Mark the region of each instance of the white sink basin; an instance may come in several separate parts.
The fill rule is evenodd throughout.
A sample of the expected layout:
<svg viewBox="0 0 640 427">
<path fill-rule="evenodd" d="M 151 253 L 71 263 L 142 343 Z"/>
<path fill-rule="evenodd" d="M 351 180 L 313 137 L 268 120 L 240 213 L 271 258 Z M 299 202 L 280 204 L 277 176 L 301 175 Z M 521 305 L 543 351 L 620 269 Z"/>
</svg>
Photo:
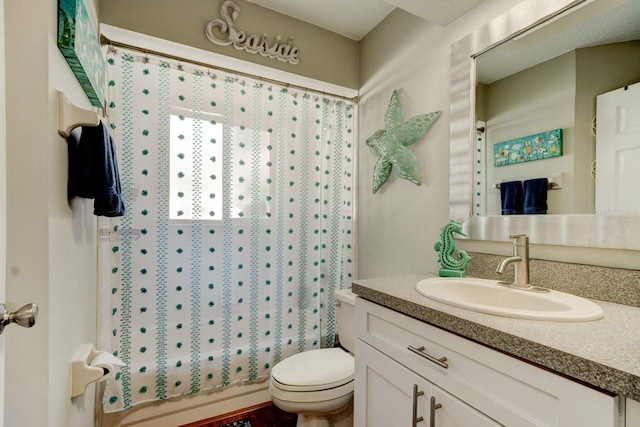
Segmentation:
<svg viewBox="0 0 640 427">
<path fill-rule="evenodd" d="M 416 290 L 426 297 L 436 301 L 473 311 L 513 318 L 546 321 L 573 322 L 597 320 L 603 318 L 603 311 L 600 306 L 589 300 L 573 295 L 553 290 L 543 293 L 511 288 L 500 284 L 496 281 L 472 278 L 446 278 L 438 277 L 423 280 L 417 283 Z"/>
</svg>

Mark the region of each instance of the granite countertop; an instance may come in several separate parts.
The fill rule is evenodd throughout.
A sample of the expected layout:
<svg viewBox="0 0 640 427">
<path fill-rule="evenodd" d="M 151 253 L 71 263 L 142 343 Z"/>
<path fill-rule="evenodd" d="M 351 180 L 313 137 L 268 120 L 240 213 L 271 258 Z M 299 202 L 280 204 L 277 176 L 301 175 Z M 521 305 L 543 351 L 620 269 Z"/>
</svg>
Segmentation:
<svg viewBox="0 0 640 427">
<path fill-rule="evenodd" d="M 431 300 L 419 294 L 415 289 L 415 284 L 422 279 L 437 276 L 432 274 L 422 274 L 358 280 L 353 281 L 353 292 L 366 299 L 425 322 L 568 377 L 617 395 L 623 395 L 640 402 L 640 308 L 595 300 L 604 310 L 604 319 L 591 322 L 549 322 L 515 319 L 473 312 Z"/>
</svg>

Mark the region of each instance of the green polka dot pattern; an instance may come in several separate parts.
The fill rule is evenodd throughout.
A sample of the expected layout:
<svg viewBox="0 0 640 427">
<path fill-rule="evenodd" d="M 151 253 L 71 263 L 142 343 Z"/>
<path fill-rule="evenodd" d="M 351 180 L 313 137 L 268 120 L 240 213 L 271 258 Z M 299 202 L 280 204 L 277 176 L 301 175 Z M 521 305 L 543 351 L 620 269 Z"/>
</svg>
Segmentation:
<svg viewBox="0 0 640 427">
<path fill-rule="evenodd" d="M 266 378 L 271 367 L 284 358 L 301 351 L 332 345 L 335 337 L 334 290 L 350 286 L 354 269 L 354 206 L 355 105 L 277 85 L 110 49 L 107 62 L 108 84 L 107 101 L 111 133 L 118 146 L 120 172 L 127 213 L 123 218 L 99 218 L 102 239 L 99 254 L 100 280 L 100 343 L 128 364 L 106 383 L 103 405 L 105 413 L 125 410 L 145 402 L 157 401 Z"/>
</svg>

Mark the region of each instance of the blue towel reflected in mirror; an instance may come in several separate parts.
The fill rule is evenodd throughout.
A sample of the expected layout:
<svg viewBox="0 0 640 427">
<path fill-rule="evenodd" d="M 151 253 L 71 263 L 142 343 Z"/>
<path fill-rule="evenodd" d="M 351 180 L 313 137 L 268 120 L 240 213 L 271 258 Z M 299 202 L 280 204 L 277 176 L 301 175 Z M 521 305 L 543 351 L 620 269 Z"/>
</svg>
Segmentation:
<svg viewBox="0 0 640 427">
<path fill-rule="evenodd" d="M 548 209 L 547 202 L 547 196 L 549 185 L 547 178 L 537 178 L 537 179 L 524 180 L 524 214 L 546 214 Z"/>
<path fill-rule="evenodd" d="M 521 181 L 509 181 L 500 183 L 501 203 L 501 211 L 502 215 L 515 215 L 523 213 L 523 185 Z"/>
</svg>

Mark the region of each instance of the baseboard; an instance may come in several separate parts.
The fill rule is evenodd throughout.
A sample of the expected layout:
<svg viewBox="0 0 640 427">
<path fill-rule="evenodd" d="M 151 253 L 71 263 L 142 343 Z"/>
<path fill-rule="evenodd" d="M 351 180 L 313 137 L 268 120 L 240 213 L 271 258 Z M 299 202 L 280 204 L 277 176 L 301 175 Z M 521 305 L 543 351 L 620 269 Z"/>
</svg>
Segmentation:
<svg viewBox="0 0 640 427">
<path fill-rule="evenodd" d="M 96 406 L 98 414 L 95 422 L 96 427 L 174 427 L 207 419 L 236 411 L 240 408 L 247 408 L 270 401 L 271 396 L 268 390 L 268 381 L 255 384 L 238 385 L 215 391 L 194 396 L 186 396 L 179 398 L 173 398 L 165 401 L 139 405 L 127 411 L 105 414 L 100 409 L 100 405 Z"/>
</svg>

